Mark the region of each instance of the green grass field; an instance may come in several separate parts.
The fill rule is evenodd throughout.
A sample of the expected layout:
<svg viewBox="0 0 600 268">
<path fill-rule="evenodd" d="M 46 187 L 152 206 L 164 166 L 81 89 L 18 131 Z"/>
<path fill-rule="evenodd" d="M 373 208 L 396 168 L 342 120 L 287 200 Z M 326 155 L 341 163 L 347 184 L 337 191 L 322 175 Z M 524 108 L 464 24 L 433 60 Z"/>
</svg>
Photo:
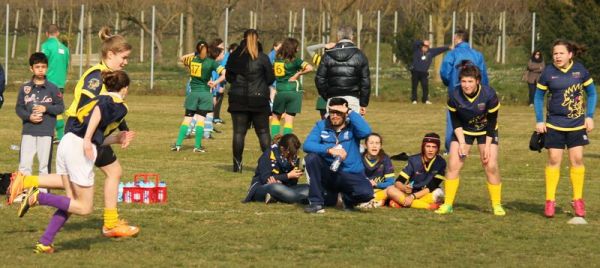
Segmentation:
<svg viewBox="0 0 600 268">
<path fill-rule="evenodd" d="M 554 219 L 543 218 L 544 187 L 543 172 L 546 154 L 528 151 L 527 143 L 534 124 L 533 110 L 529 107 L 505 104 L 500 111 L 500 167 L 503 180 L 503 200 L 508 216 L 498 218 L 492 215 L 482 170 L 474 150 L 463 171 L 454 214 L 441 216 L 428 211 L 383 208 L 365 212 L 346 212 L 332 208 L 322 215 L 306 215 L 299 206 L 278 204 L 243 204 L 239 201 L 244 197 L 259 154 L 257 140 L 252 130 L 247 134 L 243 174 L 231 173 L 231 125 L 228 113 L 222 112 L 227 124 L 217 127 L 224 132 L 203 143 L 209 152 L 202 154 L 192 154 L 192 140 L 185 140 L 184 152 L 170 152 L 169 147 L 175 140 L 182 115 L 182 96 L 149 96 L 135 95 L 128 98 L 130 113 L 127 120 L 131 128 L 137 132 L 137 138 L 128 150 L 115 149 L 125 170 L 123 181 L 128 181 L 138 172 L 158 172 L 169 185 L 169 202 L 165 205 L 120 205 L 120 215 L 142 228 L 138 238 L 113 240 L 101 237 L 103 175 L 98 170 L 96 180 L 95 212 L 87 217 L 73 216 L 56 238 L 57 253 L 50 256 L 37 256 L 32 253 L 32 247 L 43 232 L 54 210 L 44 207 L 35 207 L 22 220 L 16 216 L 16 207 L 0 206 L 1 251 L 4 258 L 2 266 L 153 266 L 247 267 L 326 266 L 379 267 L 399 266 L 544 266 L 594 266 L 600 263 L 597 235 L 600 225 L 600 187 L 598 183 L 600 158 L 600 138 L 597 131 L 591 134 L 592 144 L 586 148 L 585 160 L 587 168 L 585 194 L 589 225 L 569 226 L 571 189 L 567 169 L 563 167 L 557 196 L 558 212 Z M 433 130 L 443 135 L 445 110 L 440 99 L 430 106 L 411 105 L 406 102 L 383 102 L 375 100 L 371 103 L 366 117 L 375 131 L 383 134 L 385 150 L 390 154 L 418 152 L 422 135 Z M 0 130 L 0 170 L 6 173 L 18 167 L 18 152 L 9 150 L 9 146 L 20 142 L 20 123 L 14 112 L 15 93 L 9 92 L 0 116 L 3 126 Z M 297 133 L 303 141 L 318 117 L 313 99 L 307 99 L 295 125 Z M 405 162 L 394 162 L 397 171 L 403 168 Z"/>
</svg>

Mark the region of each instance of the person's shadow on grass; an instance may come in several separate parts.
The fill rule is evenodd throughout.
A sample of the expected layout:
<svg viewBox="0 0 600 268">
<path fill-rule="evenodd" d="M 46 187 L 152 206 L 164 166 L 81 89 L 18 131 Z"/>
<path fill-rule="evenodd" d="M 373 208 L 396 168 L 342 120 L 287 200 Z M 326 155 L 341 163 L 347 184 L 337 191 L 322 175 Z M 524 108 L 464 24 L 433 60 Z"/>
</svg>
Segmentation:
<svg viewBox="0 0 600 268">
<path fill-rule="evenodd" d="M 545 217 L 544 214 L 544 204 L 542 203 L 532 203 L 521 201 L 512 201 L 505 204 L 504 205 L 506 209 L 512 210 L 516 210 L 530 213 L 541 217 Z M 556 209 L 557 212 L 563 211 L 561 207 L 557 204 Z"/>
</svg>

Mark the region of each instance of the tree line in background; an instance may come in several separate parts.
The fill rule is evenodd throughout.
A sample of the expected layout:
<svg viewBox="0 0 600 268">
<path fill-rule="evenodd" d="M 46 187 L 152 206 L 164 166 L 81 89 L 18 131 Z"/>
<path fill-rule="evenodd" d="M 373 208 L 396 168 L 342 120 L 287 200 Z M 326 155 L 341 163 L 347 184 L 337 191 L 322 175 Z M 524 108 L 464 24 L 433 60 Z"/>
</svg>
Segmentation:
<svg viewBox="0 0 600 268">
<path fill-rule="evenodd" d="M 396 1 L 376 0 L 315 0 L 293 1 L 269 0 L 109 0 L 98 1 L 84 0 L 36 0 L 32 1 L 6 0 L 13 10 L 21 10 L 18 33 L 22 37 L 28 38 L 31 49 L 37 31 L 40 8 L 45 8 L 45 26 L 53 15 L 67 41 L 73 47 L 78 30 L 80 4 L 86 4 L 86 15 L 93 16 L 91 32 L 95 34 L 101 26 L 119 27 L 119 33 L 129 36 L 140 36 L 140 31 L 151 34 L 150 14 L 152 5 L 156 6 L 155 52 L 157 62 L 161 62 L 164 52 L 163 43 L 166 38 L 179 38 L 180 16 L 184 14 L 184 51 L 192 51 L 195 41 L 200 38 L 209 39 L 223 36 L 225 25 L 225 9 L 229 7 L 229 42 L 238 42 L 242 32 L 251 25 L 250 16 L 251 11 L 266 48 L 271 41 L 288 36 L 300 37 L 300 14 L 303 7 L 306 11 L 306 43 L 316 43 L 326 40 L 335 40 L 335 29 L 342 24 L 357 27 L 357 22 L 361 20 L 360 41 L 361 46 L 376 42 L 377 11 L 381 11 L 382 41 L 393 45 L 399 59 L 403 62 L 410 62 L 406 56 L 409 51 L 403 45 L 412 44 L 413 40 L 432 37 L 434 46 L 449 45 L 451 41 L 452 12 L 456 12 L 456 27 L 460 29 L 469 28 L 466 12 L 473 12 L 473 46 L 484 52 L 488 61 L 493 60 L 500 32 L 500 13 L 506 10 L 507 47 L 522 47 L 529 52 L 531 39 L 531 12 L 537 12 L 539 31 L 537 45 L 549 57 L 549 47 L 553 40 L 559 37 L 568 38 L 588 45 L 589 52 L 581 58 L 594 73 L 598 73 L 600 63 L 595 63 L 591 60 L 600 54 L 600 47 L 590 45 L 597 44 L 600 38 L 598 11 L 598 0 L 531 0 L 527 1 L 511 0 L 400 0 Z M 5 31 L 5 21 L 1 20 L 0 31 Z M 397 31 L 395 31 L 395 12 L 397 12 Z M 438 56 L 435 64 L 437 69 L 441 60 Z M 11 35 L 15 19 L 11 18 Z M 145 17 L 140 16 L 143 10 Z"/>
</svg>

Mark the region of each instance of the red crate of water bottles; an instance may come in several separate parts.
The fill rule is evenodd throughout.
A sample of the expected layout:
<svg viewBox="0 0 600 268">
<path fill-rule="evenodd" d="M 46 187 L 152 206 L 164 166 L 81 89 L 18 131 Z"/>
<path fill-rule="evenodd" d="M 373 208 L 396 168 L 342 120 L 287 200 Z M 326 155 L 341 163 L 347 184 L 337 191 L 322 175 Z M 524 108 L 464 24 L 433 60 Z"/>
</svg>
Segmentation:
<svg viewBox="0 0 600 268">
<path fill-rule="evenodd" d="M 123 189 L 123 201 L 126 203 L 142 203 L 146 204 L 157 203 L 167 203 L 167 187 L 165 183 L 160 181 L 160 177 L 159 174 L 153 173 L 139 173 L 134 175 L 133 187 L 131 184 L 127 184 Z M 150 183 L 154 180 L 154 184 Z"/>
</svg>

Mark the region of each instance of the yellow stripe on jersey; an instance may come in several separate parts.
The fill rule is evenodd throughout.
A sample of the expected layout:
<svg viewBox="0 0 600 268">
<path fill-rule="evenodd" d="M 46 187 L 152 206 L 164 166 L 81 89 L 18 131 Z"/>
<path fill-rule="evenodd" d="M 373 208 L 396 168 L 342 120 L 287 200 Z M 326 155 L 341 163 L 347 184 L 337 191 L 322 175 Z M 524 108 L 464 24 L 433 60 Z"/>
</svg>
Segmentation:
<svg viewBox="0 0 600 268">
<path fill-rule="evenodd" d="M 585 125 L 579 126 L 580 127 L 567 128 L 555 126 L 549 123 L 546 123 L 546 126 L 553 129 L 560 131 L 575 131 L 583 129 L 585 129 Z"/>
<path fill-rule="evenodd" d="M 541 90 L 547 90 L 548 88 L 548 87 L 539 83 L 537 83 L 536 87 Z"/>
<path fill-rule="evenodd" d="M 79 107 L 78 107 L 80 100 L 82 94 L 84 94 L 84 89 L 85 78 L 91 73 L 98 70 L 103 71 L 111 70 L 102 62 L 88 69 L 81 77 L 78 81 L 74 89 L 74 98 L 69 108 L 65 110 L 65 114 L 67 117 L 76 116 Z M 101 93 L 106 91 L 105 85 L 102 83 Z M 86 96 L 93 98 L 95 95 L 86 94 Z"/>
<path fill-rule="evenodd" d="M 400 176 L 406 179 L 406 180 L 410 180 L 408 179 L 410 178 L 408 174 L 407 174 L 403 171 L 402 170 L 399 174 L 399 176 Z"/>
<path fill-rule="evenodd" d="M 451 112 L 456 112 L 456 109 L 448 105 L 447 106 L 448 110 L 453 111 Z"/>
<path fill-rule="evenodd" d="M 279 170 L 275 169 L 272 169 L 272 173 L 277 174 L 279 174 Z"/>
<path fill-rule="evenodd" d="M 584 81 L 583 86 L 588 86 L 593 83 L 593 79 L 591 78 L 589 79 L 585 82 Z"/>
<path fill-rule="evenodd" d="M 123 120 L 121 120 L 117 122 L 113 122 L 108 125 L 105 130 L 104 135 L 105 137 L 112 133 L 113 131 L 117 129 L 122 121 Z"/>
<path fill-rule="evenodd" d="M 271 161 L 272 160 L 276 160 L 276 159 L 275 155 L 273 151 L 271 151 L 270 156 Z"/>
<path fill-rule="evenodd" d="M 318 66 L 320 63 L 322 57 L 320 56 L 322 55 L 316 54 L 314 55 L 312 60 L 314 64 Z"/>
<path fill-rule="evenodd" d="M 225 68 L 224 67 L 220 65 L 221 66 L 218 66 L 216 70 L 217 74 L 221 75 L 219 74 L 221 74 L 224 69 L 225 71 Z"/>
<path fill-rule="evenodd" d="M 488 113 L 493 113 L 497 111 L 500 107 L 501 106 L 499 102 L 498 105 L 494 108 L 488 110 Z"/>
<path fill-rule="evenodd" d="M 482 131 L 476 132 L 467 131 L 463 129 L 463 133 L 471 136 L 481 136 L 486 134 L 487 133 L 486 131 Z"/>
<path fill-rule="evenodd" d="M 389 174 L 385 174 L 384 177 L 387 178 L 391 177 L 395 177 L 395 173 L 387 173 Z"/>
<path fill-rule="evenodd" d="M 90 114 L 93 109 L 96 105 L 98 101 L 99 100 L 95 100 L 91 101 L 82 107 L 77 111 L 76 116 L 77 119 L 80 123 L 83 122 L 85 117 Z"/>
<path fill-rule="evenodd" d="M 446 177 L 439 174 L 438 174 L 433 177 L 441 180 L 446 180 Z"/>
</svg>

